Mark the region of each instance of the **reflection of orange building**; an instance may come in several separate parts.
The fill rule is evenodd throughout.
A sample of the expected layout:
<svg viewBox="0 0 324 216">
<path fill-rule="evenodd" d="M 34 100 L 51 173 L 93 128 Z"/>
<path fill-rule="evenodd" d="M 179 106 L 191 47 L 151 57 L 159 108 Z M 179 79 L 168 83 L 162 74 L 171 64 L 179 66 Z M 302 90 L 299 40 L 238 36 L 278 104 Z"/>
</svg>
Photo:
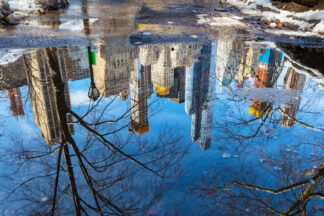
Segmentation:
<svg viewBox="0 0 324 216">
<path fill-rule="evenodd" d="M 257 88 L 262 88 L 271 87 L 272 85 L 273 75 L 276 70 L 278 65 L 279 65 L 281 57 L 281 53 L 276 51 L 272 49 L 266 49 L 264 54 L 259 57 L 258 70 L 255 76 L 254 87 Z M 265 116 L 268 112 L 272 113 L 272 108 L 270 103 L 259 101 L 261 100 L 253 100 L 253 102 L 249 110 L 249 113 L 259 118 Z"/>
<path fill-rule="evenodd" d="M 8 91 L 8 95 L 11 107 L 11 111 L 13 116 L 24 116 L 24 112 L 23 107 L 21 93 L 19 88 L 13 88 L 9 90 Z"/>
<path fill-rule="evenodd" d="M 255 77 L 254 86 L 256 88 L 264 88 L 270 85 L 271 81 L 272 73 L 272 71 L 270 71 L 268 65 L 264 63 L 260 62 L 258 66 L 258 71 Z M 259 118 L 265 116 L 267 112 L 272 110 L 271 106 L 269 103 L 260 101 L 261 100 L 253 100 L 252 104 L 249 110 L 249 113 Z"/>
<path fill-rule="evenodd" d="M 136 131 L 140 135 L 149 132 L 148 111 L 148 106 L 147 102 L 152 92 L 151 75 L 151 66 L 142 66 L 138 60 L 135 60 L 135 70 L 131 72 L 131 81 L 130 85 L 131 97 L 131 125 L 132 129 Z"/>
<path fill-rule="evenodd" d="M 281 118 L 281 123 L 283 127 L 289 127 L 289 128 L 293 126 L 295 122 L 294 119 L 296 118 L 298 110 L 300 105 L 301 97 L 296 95 L 297 100 L 293 103 L 289 104 L 285 104 L 285 108 L 283 110 L 284 114 Z M 286 89 L 295 90 L 302 90 L 305 82 L 305 75 L 298 73 L 293 70 L 293 68 L 289 68 L 285 77 L 284 81 Z M 293 93 L 298 94 L 298 91 Z"/>
</svg>

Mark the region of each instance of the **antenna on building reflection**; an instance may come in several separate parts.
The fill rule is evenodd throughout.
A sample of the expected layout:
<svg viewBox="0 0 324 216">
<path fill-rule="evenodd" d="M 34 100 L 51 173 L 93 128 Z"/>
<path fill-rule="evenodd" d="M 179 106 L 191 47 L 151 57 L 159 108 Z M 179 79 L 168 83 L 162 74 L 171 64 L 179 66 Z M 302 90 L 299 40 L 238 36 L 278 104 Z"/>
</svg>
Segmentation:
<svg viewBox="0 0 324 216">
<path fill-rule="evenodd" d="M 96 87 L 94 82 L 93 67 L 94 62 L 93 61 L 93 55 L 91 51 L 91 46 L 88 46 L 88 55 L 89 65 L 91 81 L 91 85 L 88 92 L 88 97 L 94 101 L 96 101 L 100 96 L 100 94 L 97 88 Z"/>
</svg>

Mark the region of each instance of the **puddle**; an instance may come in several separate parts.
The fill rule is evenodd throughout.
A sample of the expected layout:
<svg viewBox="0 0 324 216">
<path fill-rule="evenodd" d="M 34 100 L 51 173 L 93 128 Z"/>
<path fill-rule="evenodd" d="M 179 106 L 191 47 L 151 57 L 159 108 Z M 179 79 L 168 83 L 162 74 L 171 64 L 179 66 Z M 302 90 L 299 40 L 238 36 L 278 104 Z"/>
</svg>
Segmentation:
<svg viewBox="0 0 324 216">
<path fill-rule="evenodd" d="M 319 40 L 301 39 L 289 44 L 286 38 L 261 37 L 233 28 L 210 29 L 198 25 L 195 18 L 175 20 L 169 17 L 161 17 L 161 22 L 149 17 L 157 11 L 164 16 L 178 10 L 181 4 L 171 7 L 169 3 L 150 3 L 145 1 L 144 8 L 137 1 L 126 8 L 124 3 L 107 3 L 90 1 L 85 6 L 74 0 L 69 9 L 32 19 L 35 25 L 31 27 L 21 25 L 0 34 L 1 47 L 0 86 L 0 138 L 2 146 L 0 150 L 0 192 L 0 205 L 4 215 L 48 214 L 55 208 L 55 215 L 98 214 L 115 215 L 246 215 L 297 214 L 304 205 L 309 214 L 321 215 L 323 202 L 318 194 L 322 193 L 323 163 L 324 70 L 320 60 L 324 52 Z M 181 8 L 183 14 L 201 9 Z M 52 18 L 59 13 L 61 18 Z M 114 10 L 107 10 L 112 4 Z M 123 15 L 117 16 L 119 10 Z"/>
</svg>

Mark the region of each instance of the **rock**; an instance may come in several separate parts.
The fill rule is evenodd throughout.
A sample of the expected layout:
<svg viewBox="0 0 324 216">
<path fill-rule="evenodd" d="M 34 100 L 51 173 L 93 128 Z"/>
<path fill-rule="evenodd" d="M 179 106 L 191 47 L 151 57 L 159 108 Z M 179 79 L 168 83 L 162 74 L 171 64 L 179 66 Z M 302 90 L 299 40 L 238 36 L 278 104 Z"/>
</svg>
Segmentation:
<svg viewBox="0 0 324 216">
<path fill-rule="evenodd" d="M 5 17 L 8 16 L 13 13 L 11 10 L 1 9 L 0 7 L 0 13 L 2 13 Z"/>
<path fill-rule="evenodd" d="M 10 11 L 11 10 L 8 3 L 6 1 L 2 0 L 0 0 L 0 8 L 1 8 L 5 10 Z"/>
<path fill-rule="evenodd" d="M 19 12 L 17 11 L 13 13 L 6 17 L 5 18 L 5 19 L 8 23 L 12 25 L 16 25 L 19 24 L 22 19 L 26 18 L 27 14 L 23 12 Z"/>
</svg>

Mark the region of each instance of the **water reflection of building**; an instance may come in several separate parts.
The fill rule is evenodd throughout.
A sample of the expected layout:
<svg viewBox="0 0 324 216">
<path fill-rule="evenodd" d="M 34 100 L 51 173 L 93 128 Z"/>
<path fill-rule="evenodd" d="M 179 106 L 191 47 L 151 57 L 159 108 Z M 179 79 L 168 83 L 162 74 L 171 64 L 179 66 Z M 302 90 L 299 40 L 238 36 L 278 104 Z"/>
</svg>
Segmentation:
<svg viewBox="0 0 324 216">
<path fill-rule="evenodd" d="M 132 129 L 136 131 L 140 135 L 149 132 L 148 111 L 148 102 L 147 102 L 150 97 L 152 93 L 151 74 L 151 66 L 145 66 L 141 65 L 140 59 L 136 59 L 134 62 L 135 69 L 131 73 L 130 89 L 131 93 L 131 125 Z"/>
<path fill-rule="evenodd" d="M 24 111 L 22 102 L 22 98 L 20 90 L 20 88 L 13 88 L 8 90 L 8 95 L 11 107 L 11 112 L 13 116 L 24 116 Z"/>
<path fill-rule="evenodd" d="M 86 47 L 82 48 L 78 47 L 73 47 L 71 48 L 63 50 L 65 51 L 64 55 L 66 56 L 66 68 L 68 76 L 68 79 L 73 80 L 79 80 L 84 79 L 90 77 L 90 72 L 87 54 L 87 49 Z"/>
<path fill-rule="evenodd" d="M 160 49 L 160 51 L 159 55 L 156 62 L 156 63 L 151 66 L 152 68 L 152 81 L 155 87 L 156 91 L 156 93 L 160 96 L 168 95 L 170 92 L 171 87 L 173 86 L 174 80 L 174 71 L 172 67 L 171 56 L 171 49 L 169 46 L 165 46 Z"/>
<path fill-rule="evenodd" d="M 255 76 L 254 85 L 255 88 L 261 88 L 272 87 L 274 83 L 276 77 L 275 75 L 282 59 L 282 53 L 273 49 L 266 49 L 263 55 L 260 55 L 259 60 L 258 66 L 258 70 Z M 264 101 L 254 99 L 250 108 L 249 111 L 250 114 L 255 116 L 259 118 L 260 117 L 265 116 L 268 112 L 272 112 L 272 105 L 271 103 L 263 102 Z"/>
<path fill-rule="evenodd" d="M 201 54 L 191 67 L 187 68 L 186 73 L 185 107 L 187 115 L 192 115 L 191 132 L 191 136 L 193 141 L 197 142 L 203 150 L 207 150 L 210 146 L 211 142 L 212 128 L 213 117 L 214 101 L 213 96 L 215 88 L 215 81 L 211 76 L 215 70 L 215 66 L 213 61 L 214 55 L 212 51 L 216 48 L 211 44 L 202 45 Z"/>
<path fill-rule="evenodd" d="M 168 94 L 164 95 L 160 95 L 158 96 L 168 98 L 171 100 L 177 103 L 183 103 L 185 99 L 185 67 L 176 67 L 178 68 L 174 69 L 174 82 Z"/>
<path fill-rule="evenodd" d="M 167 97 L 171 99 L 173 98 L 176 102 L 184 102 L 184 87 L 185 67 L 192 65 L 192 62 L 195 55 L 198 54 L 201 48 L 201 45 L 197 43 L 190 43 L 186 44 L 171 44 L 164 46 L 144 46 L 139 48 L 139 55 L 142 65 L 151 65 L 152 71 L 152 81 L 155 86 L 158 97 Z"/>
<path fill-rule="evenodd" d="M 244 53 L 241 59 L 237 75 L 236 75 L 238 82 L 238 87 L 242 88 L 244 84 L 245 80 L 246 80 L 254 76 L 256 73 L 258 69 L 258 58 L 260 54 L 260 49 L 256 47 L 254 47 L 251 43 L 249 47 L 247 50 L 244 50 Z"/>
<path fill-rule="evenodd" d="M 240 41 L 229 39 L 223 40 L 223 39 L 218 41 L 217 54 L 216 76 L 219 82 L 221 87 L 220 86 L 221 91 L 223 86 L 229 86 L 237 73 L 240 65 L 241 58 L 243 54 L 243 43 Z"/>
<path fill-rule="evenodd" d="M 51 82 L 50 75 L 52 71 L 47 58 L 45 49 L 39 49 L 34 53 L 29 55 L 30 61 L 31 66 L 28 75 L 29 86 L 33 110 L 35 121 L 40 128 L 42 135 L 47 143 L 51 145 L 61 142 L 61 129 L 59 120 L 58 115 L 58 108 L 59 104 L 55 100 L 55 90 Z M 68 107 L 71 107 L 68 83 L 67 82 L 66 60 L 64 57 L 64 48 L 59 48 L 56 53 L 58 58 L 59 69 L 61 74 L 62 80 L 64 84 L 65 98 Z M 74 134 L 74 127 L 70 123 L 69 128 L 71 134 Z M 69 114 L 68 121 L 72 122 L 72 118 Z"/>
<path fill-rule="evenodd" d="M 296 101 L 294 101 L 294 103 L 285 104 L 285 106 L 283 110 L 283 115 L 281 118 L 281 123 L 283 127 L 292 127 L 295 123 L 294 119 L 295 119 L 300 106 L 301 98 L 297 91 L 296 91 L 292 94 L 296 97 Z M 285 77 L 284 81 L 285 87 L 286 89 L 295 90 L 302 91 L 305 81 L 305 75 L 295 72 L 293 68 L 289 68 Z"/>
<path fill-rule="evenodd" d="M 134 69 L 134 64 L 133 62 L 136 57 L 137 53 L 135 48 L 125 45 L 119 46 L 113 45 L 116 43 L 118 44 L 122 42 L 117 39 L 114 42 L 110 41 L 100 46 L 100 48 L 96 54 L 96 65 L 93 66 L 94 72 L 94 76 L 96 85 L 101 95 L 108 97 L 114 95 L 119 95 L 120 99 L 124 100 L 128 98 L 129 92 L 129 78 L 130 74 Z"/>
</svg>

